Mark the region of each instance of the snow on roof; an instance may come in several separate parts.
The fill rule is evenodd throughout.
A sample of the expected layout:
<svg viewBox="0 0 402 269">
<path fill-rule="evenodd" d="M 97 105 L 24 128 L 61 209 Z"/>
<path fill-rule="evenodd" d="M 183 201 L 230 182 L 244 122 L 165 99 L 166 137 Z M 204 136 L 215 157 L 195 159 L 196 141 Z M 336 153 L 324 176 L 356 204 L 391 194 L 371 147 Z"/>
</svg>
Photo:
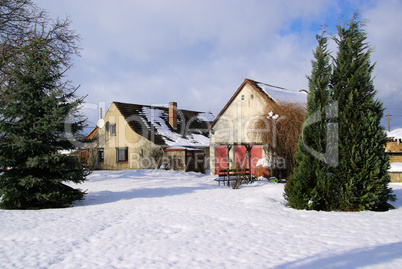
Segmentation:
<svg viewBox="0 0 402 269">
<path fill-rule="evenodd" d="M 73 150 L 59 150 L 58 153 L 61 154 L 66 155 L 71 154 L 75 151 Z"/>
<path fill-rule="evenodd" d="M 200 149 L 199 147 L 195 148 L 197 147 L 181 146 L 171 146 L 173 147 L 169 147 L 165 149 L 165 151 L 174 150 L 180 150 L 195 151 L 199 151 Z"/>
<path fill-rule="evenodd" d="M 205 147 L 209 147 L 209 139 L 205 134 L 188 133 L 185 135 L 174 131 L 168 126 L 166 121 L 163 116 L 164 110 L 153 107 L 143 106 L 141 114 L 145 116 L 148 122 L 151 122 L 154 126 L 157 133 L 161 135 L 166 145 L 171 146 L 176 146 L 187 147 L 192 146 Z M 197 118 L 201 121 L 207 121 L 207 113 L 200 113 Z M 203 115 L 202 117 L 199 115 Z M 212 116 L 208 116 L 209 118 Z"/>
<path fill-rule="evenodd" d="M 402 128 L 399 128 L 392 131 L 388 132 L 387 133 L 388 138 L 398 139 L 402 139 Z"/>
<path fill-rule="evenodd" d="M 210 112 L 201 112 L 203 113 L 199 113 L 197 117 L 200 121 L 207 121 L 211 122 L 215 119 L 214 115 Z"/>
<path fill-rule="evenodd" d="M 300 103 L 305 104 L 307 103 L 307 94 L 304 92 L 298 92 L 289 90 L 284 88 L 278 87 L 263 83 L 259 82 L 255 83 L 269 96 L 277 103 L 284 102 Z"/>
<path fill-rule="evenodd" d="M 178 109 L 177 128 L 173 128 L 169 123 L 169 108 L 162 106 L 155 106 L 134 104 L 117 102 L 113 102 L 126 120 L 131 128 L 140 135 L 151 141 L 157 145 L 164 146 L 172 146 L 195 147 L 209 147 L 209 136 L 208 129 L 213 118 L 212 113 L 201 112 L 181 109 Z"/>
<path fill-rule="evenodd" d="M 397 163 L 391 163 L 390 162 L 391 166 L 389 170 L 389 172 L 402 172 L 402 163 L 395 162 Z"/>
</svg>

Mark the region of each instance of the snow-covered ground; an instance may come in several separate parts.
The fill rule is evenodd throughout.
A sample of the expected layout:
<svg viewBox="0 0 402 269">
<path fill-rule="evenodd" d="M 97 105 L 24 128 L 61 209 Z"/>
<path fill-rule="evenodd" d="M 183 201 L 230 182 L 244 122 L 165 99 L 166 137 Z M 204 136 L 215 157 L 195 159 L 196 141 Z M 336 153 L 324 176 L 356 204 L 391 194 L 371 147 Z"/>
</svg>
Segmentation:
<svg viewBox="0 0 402 269">
<path fill-rule="evenodd" d="M 260 182 L 235 190 L 215 184 L 212 177 L 194 173 L 153 170 L 131 171 L 99 171 L 89 175 L 87 183 L 78 186 L 88 192 L 87 198 L 71 208 L 30 211 L 0 211 L 0 268 L 239 268 L 402 268 L 402 184 L 391 184 L 399 200 L 394 203 L 396 209 L 386 212 L 362 212 L 358 213 L 299 211 L 287 207 L 283 195 L 283 184 Z"/>
</svg>

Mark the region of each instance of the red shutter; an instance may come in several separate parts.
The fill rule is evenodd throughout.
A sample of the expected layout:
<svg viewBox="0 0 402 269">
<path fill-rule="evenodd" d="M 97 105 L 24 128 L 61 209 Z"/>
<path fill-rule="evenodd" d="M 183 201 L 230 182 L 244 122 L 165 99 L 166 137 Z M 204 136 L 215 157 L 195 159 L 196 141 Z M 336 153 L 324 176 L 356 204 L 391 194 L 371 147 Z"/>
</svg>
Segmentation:
<svg viewBox="0 0 402 269">
<path fill-rule="evenodd" d="M 219 171 L 220 169 L 228 167 L 227 166 L 227 150 L 226 146 L 218 146 L 215 148 L 216 158 L 216 174 L 220 174 Z"/>
<path fill-rule="evenodd" d="M 239 145 L 235 146 L 235 159 L 234 168 L 238 164 L 242 165 L 240 166 L 242 167 L 249 168 L 248 165 L 248 160 L 246 156 L 246 147 L 243 145 Z M 252 148 L 251 153 L 251 173 L 254 174 L 255 172 L 255 168 L 258 161 L 258 160 L 262 158 L 262 146 L 258 145 L 254 145 Z"/>
</svg>

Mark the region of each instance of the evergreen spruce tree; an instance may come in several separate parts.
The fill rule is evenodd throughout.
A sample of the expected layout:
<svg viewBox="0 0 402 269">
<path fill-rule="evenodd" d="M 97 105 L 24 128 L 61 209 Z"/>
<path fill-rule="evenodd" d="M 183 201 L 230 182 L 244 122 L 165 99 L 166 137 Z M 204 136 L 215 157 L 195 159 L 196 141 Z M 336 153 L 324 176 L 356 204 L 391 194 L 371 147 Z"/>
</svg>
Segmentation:
<svg viewBox="0 0 402 269">
<path fill-rule="evenodd" d="M 307 146 L 317 152 L 325 152 L 326 148 L 326 138 L 327 122 L 325 110 L 329 103 L 329 85 L 331 72 L 330 57 L 327 47 L 327 38 L 323 36 L 317 36 L 318 44 L 314 53 L 314 60 L 312 60 L 312 75 L 308 77 L 309 83 L 308 101 L 306 118 L 314 123 L 304 127 L 298 146 L 298 151 L 295 157 L 298 164 L 288 181 L 285 188 L 285 197 L 289 202 L 289 206 L 299 209 L 331 210 L 331 203 L 330 199 L 334 196 L 331 192 L 331 182 L 328 170 L 331 168 L 321 160 L 312 155 L 310 150 L 305 147 Z"/>
<path fill-rule="evenodd" d="M 7 66 L 7 76 L 3 77 L 0 105 L 1 109 L 0 120 L 0 166 L 4 172 L 0 175 L 0 188 L 2 192 L 0 207 L 8 209 L 16 209 L 61 207 L 68 206 L 74 201 L 82 198 L 85 192 L 72 188 L 63 183 L 67 182 L 80 183 L 84 181 L 87 171 L 77 158 L 61 154 L 60 151 L 73 149 L 74 145 L 66 138 L 64 127 L 68 124 L 74 134 L 83 129 L 85 120 L 77 116 L 77 108 L 84 100 L 75 96 L 75 91 L 68 82 L 63 82 L 63 74 L 66 70 L 69 56 L 68 43 L 75 41 L 65 32 L 67 24 L 57 24 L 49 32 L 39 25 L 27 36 L 18 36 L 12 43 L 17 53 L 10 62 L 2 63 Z M 68 117 L 74 119 L 69 122 Z"/>
<path fill-rule="evenodd" d="M 364 26 L 362 22 L 357 20 L 356 14 L 349 22 L 347 26 L 338 25 L 338 35 L 335 39 L 339 49 L 335 62 L 335 66 L 331 82 L 333 90 L 333 98 L 339 102 L 339 113 L 337 122 L 339 126 L 339 163 L 334 171 L 335 180 L 339 187 L 339 210 L 348 211 L 373 210 L 387 210 L 393 207 L 387 201 L 396 199 L 388 185 L 390 178 L 388 173 L 389 165 L 389 158 L 384 149 L 386 142 L 386 133 L 380 123 L 384 111 L 382 103 L 375 98 L 376 91 L 371 76 L 374 66 L 370 61 L 371 50 L 366 40 L 366 34 L 362 27 Z"/>
<path fill-rule="evenodd" d="M 315 54 L 316 61 L 313 61 L 313 68 L 312 75 L 309 79 L 308 114 L 306 118 L 306 124 L 299 142 L 299 151 L 296 157 L 298 165 L 285 188 L 285 196 L 291 207 L 302 209 L 353 211 L 369 210 L 384 211 L 393 207 L 387 201 L 394 201 L 395 197 L 388 185 L 390 179 L 388 174 L 389 158 L 384 149 L 386 142 L 386 135 L 384 129 L 380 124 L 384 109 L 381 102 L 375 99 L 376 93 L 371 76 L 374 66 L 370 62 L 371 49 L 366 41 L 366 34 L 362 28 L 363 24 L 355 15 L 346 26 L 338 25 L 338 36 L 333 38 L 338 46 L 338 52 L 334 62 L 334 67 L 331 74 L 328 63 L 328 53 L 324 53 L 320 56 L 320 51 L 326 51 L 319 38 L 319 45 Z M 327 158 L 318 160 L 312 151 L 307 149 L 306 146 L 313 148 L 317 152 L 327 152 Z M 332 132 L 326 132 L 327 129 L 337 125 L 337 141 L 335 145 Z M 336 118 L 324 116 L 335 112 Z M 337 159 L 331 153 L 336 153 Z"/>
</svg>

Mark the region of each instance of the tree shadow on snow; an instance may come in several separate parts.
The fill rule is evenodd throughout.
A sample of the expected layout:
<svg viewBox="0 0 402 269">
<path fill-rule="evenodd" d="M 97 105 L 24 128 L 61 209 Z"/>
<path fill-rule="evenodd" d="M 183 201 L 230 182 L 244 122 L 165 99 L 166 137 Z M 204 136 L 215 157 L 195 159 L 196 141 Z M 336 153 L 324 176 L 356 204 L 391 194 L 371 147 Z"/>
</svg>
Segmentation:
<svg viewBox="0 0 402 269">
<path fill-rule="evenodd" d="M 153 177 L 155 173 L 159 172 L 161 170 L 145 169 L 137 169 L 133 170 L 100 170 L 98 171 L 96 170 L 89 176 L 87 178 L 88 181 L 107 181 L 113 179 L 132 178 L 137 179 L 135 178 L 149 177 Z"/>
<path fill-rule="evenodd" d="M 402 259 L 402 241 L 397 243 L 393 243 L 370 248 L 360 248 L 344 253 L 320 258 L 315 256 L 309 257 L 284 264 L 275 268 L 323 268 L 340 268 L 357 268 L 376 265 L 377 264 L 383 264 L 385 267 L 387 262 L 391 262 L 396 259 Z"/>
<path fill-rule="evenodd" d="M 111 203 L 119 201 L 143 198 L 160 198 L 169 196 L 173 196 L 187 194 L 191 193 L 195 191 L 208 189 L 210 186 L 198 186 L 196 187 L 185 187 L 153 188 L 143 188 L 133 189 L 125 191 L 110 191 L 90 192 L 85 196 L 83 201 L 78 202 L 75 206 L 85 206 L 105 204 Z"/>
<path fill-rule="evenodd" d="M 395 194 L 397 198 L 398 199 L 394 202 L 391 202 L 392 205 L 396 208 L 402 207 L 402 189 L 393 189 L 393 194 Z"/>
</svg>

